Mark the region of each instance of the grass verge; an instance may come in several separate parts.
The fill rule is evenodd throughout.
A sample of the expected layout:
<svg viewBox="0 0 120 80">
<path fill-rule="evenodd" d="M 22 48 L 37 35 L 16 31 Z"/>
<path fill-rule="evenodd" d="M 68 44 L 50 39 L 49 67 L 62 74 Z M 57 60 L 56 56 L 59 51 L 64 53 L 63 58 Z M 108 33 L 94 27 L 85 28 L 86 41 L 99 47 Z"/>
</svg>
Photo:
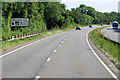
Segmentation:
<svg viewBox="0 0 120 80">
<path fill-rule="evenodd" d="M 92 42 L 93 42 L 95 46 L 103 52 L 104 52 L 107 57 L 120 69 L 120 54 L 119 49 L 120 51 L 120 45 L 116 43 L 105 38 L 104 39 L 104 35 L 101 34 L 101 30 L 104 28 L 98 28 L 94 30 L 90 33 L 90 38 Z"/>
<path fill-rule="evenodd" d="M 58 33 L 66 31 L 73 29 L 75 29 L 76 25 L 75 23 L 73 27 L 71 27 L 71 26 L 67 28 L 61 29 L 55 29 L 44 32 L 42 34 L 34 36 L 27 38 L 21 38 L 16 40 L 10 41 L 8 41 L 2 42 L 2 49 L 0 50 L 4 51 L 11 48 L 25 43 L 35 40 L 45 37 Z"/>
<path fill-rule="evenodd" d="M 27 38 L 21 38 L 17 40 L 9 41 L 2 42 L 2 51 L 3 51 L 16 46 L 19 45 L 23 44 L 30 41 L 39 39 L 43 37 L 49 36 L 53 34 L 59 33 L 65 31 L 63 30 L 50 30 L 52 31 L 43 32 L 42 34 L 34 36 Z"/>
<path fill-rule="evenodd" d="M 1 50 L 3 51 L 16 46 L 23 44 L 27 42 L 28 42 L 39 39 L 43 37 L 44 37 L 54 34 L 59 33 L 65 31 L 72 30 L 70 29 L 75 29 L 77 24 L 74 24 L 72 25 L 67 28 L 54 30 L 55 29 L 51 30 L 47 31 L 48 32 L 43 32 L 42 34 L 31 37 L 27 38 L 22 38 L 17 40 L 9 41 L 2 42 L 2 49 Z M 90 25 L 83 25 L 80 27 L 85 27 Z M 96 24 L 95 23 L 95 25 L 96 25 Z M 72 26 L 72 27 L 71 28 L 71 26 Z"/>
</svg>

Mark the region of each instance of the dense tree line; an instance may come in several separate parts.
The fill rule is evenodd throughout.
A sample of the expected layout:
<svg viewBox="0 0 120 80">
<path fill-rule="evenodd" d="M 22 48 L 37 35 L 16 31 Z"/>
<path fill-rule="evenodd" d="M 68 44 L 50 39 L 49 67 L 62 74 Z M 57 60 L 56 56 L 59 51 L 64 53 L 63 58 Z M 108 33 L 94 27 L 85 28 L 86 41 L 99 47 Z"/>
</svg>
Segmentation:
<svg viewBox="0 0 120 80">
<path fill-rule="evenodd" d="M 66 17 L 65 19 L 66 13 L 65 6 L 64 4 L 60 4 L 59 2 L 54 3 L 50 3 L 34 2 L 16 2 L 18 3 L 12 2 L 3 2 L 2 5 L 2 34 L 3 32 L 2 37 L 3 40 L 7 40 L 11 38 L 11 36 L 19 35 L 24 34 L 26 34 L 40 32 L 38 33 L 43 32 L 47 29 L 60 28 L 64 27 L 66 25 L 66 28 L 71 22 L 68 21 L 72 18 Z M 11 18 L 29 18 L 29 26 L 27 27 L 23 26 L 23 27 L 18 26 L 14 27 L 12 27 L 10 23 L 11 23 Z M 66 24 L 67 22 L 69 24 Z"/>
<path fill-rule="evenodd" d="M 24 34 L 34 33 L 38 32 L 38 33 L 46 31 L 46 30 L 58 28 L 61 29 L 69 27 L 70 25 L 76 23 L 74 24 L 83 25 L 93 24 L 106 23 L 113 22 L 115 20 L 120 20 L 118 16 L 120 15 L 120 14 L 116 13 L 117 12 L 106 13 L 102 13 L 97 11 L 93 8 L 85 5 L 83 4 L 79 6 L 81 7 L 76 8 L 72 8 L 71 11 L 65 9 L 65 5 L 58 2 L 24 2 L 2 2 L 2 39 L 5 40 L 9 40 L 11 37 L 12 36 Z M 29 26 L 27 27 L 24 26 L 20 27 L 21 26 L 12 27 L 10 23 L 11 23 L 11 18 L 29 18 Z"/>
<path fill-rule="evenodd" d="M 117 16 L 119 16 L 117 12 L 105 13 L 99 12 L 97 11 L 93 8 L 89 6 L 87 6 L 83 4 L 80 5 L 80 6 L 76 8 L 72 8 L 71 10 L 72 10 L 70 13 L 72 17 L 73 17 L 76 23 L 81 24 L 98 24 L 102 23 L 106 24 L 117 20 Z"/>
</svg>

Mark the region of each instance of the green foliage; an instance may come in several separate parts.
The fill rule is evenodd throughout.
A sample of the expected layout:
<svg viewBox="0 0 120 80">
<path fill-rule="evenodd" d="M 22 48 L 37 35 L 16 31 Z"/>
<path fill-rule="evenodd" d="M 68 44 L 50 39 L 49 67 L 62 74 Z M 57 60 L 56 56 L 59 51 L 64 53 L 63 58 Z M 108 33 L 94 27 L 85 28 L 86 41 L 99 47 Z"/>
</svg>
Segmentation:
<svg viewBox="0 0 120 80">
<path fill-rule="evenodd" d="M 87 6 L 83 4 L 80 5 L 80 6 L 75 9 L 75 8 L 70 9 L 73 11 L 70 12 L 72 17 L 73 17 L 75 21 L 77 24 L 81 24 L 84 25 L 93 23 L 94 24 L 98 24 L 102 23 L 106 24 L 117 20 L 116 16 L 117 16 L 118 13 L 114 12 L 108 13 L 104 13 L 96 11 L 95 9 L 89 6 Z M 85 16 L 86 15 L 88 16 Z"/>
<path fill-rule="evenodd" d="M 31 37 L 27 38 L 23 38 L 11 41 L 7 41 L 2 43 L 2 50 L 5 50 L 18 45 L 28 42 L 34 40 L 39 39 L 39 38 L 48 36 L 56 33 L 63 32 L 63 30 L 53 30 L 51 31 L 45 32 L 40 35 L 38 35 Z"/>
<path fill-rule="evenodd" d="M 9 40 L 12 35 L 14 35 L 12 36 L 26 34 L 30 33 L 41 32 L 45 29 L 44 26 L 45 28 L 44 12 L 44 5 L 43 3 L 33 2 L 2 2 L 2 33 L 3 33 L 2 37 L 4 41 L 7 40 Z M 29 21 L 29 26 L 27 27 L 22 26 L 20 27 L 17 26 L 15 27 L 10 26 L 11 22 L 11 18 L 29 18 L 30 22 Z"/>
<path fill-rule="evenodd" d="M 120 68 L 120 60 L 119 59 L 120 55 L 119 51 L 120 47 L 120 45 L 109 40 L 104 38 L 104 36 L 102 35 L 100 30 L 103 28 L 99 29 L 98 28 L 96 29 L 90 33 L 90 37 L 92 41 L 96 46 L 97 47 L 103 51 L 109 53 L 109 54 L 112 58 L 113 61 L 118 68 Z"/>
<path fill-rule="evenodd" d="M 43 32 L 47 30 L 54 29 L 63 29 L 70 28 L 71 24 L 73 24 L 75 23 L 79 25 L 83 25 L 96 24 L 112 22 L 115 20 L 117 20 L 119 21 L 119 14 L 115 12 L 107 13 L 102 13 L 97 11 L 93 8 L 89 6 L 87 6 L 83 4 L 81 5 L 77 8 L 72 8 L 72 10 L 70 11 L 65 9 L 65 5 L 58 2 L 23 2 L 2 2 L 2 33 L 2 38 L 4 41 L 9 40 L 11 36 L 26 34 L 30 33 L 34 33 L 39 32 L 37 33 Z M 10 25 L 11 21 L 11 18 L 29 18 L 29 26 L 27 27 L 23 26 L 19 26 L 13 27 Z M 116 19 L 117 14 L 118 16 Z"/>
<path fill-rule="evenodd" d="M 60 23 L 63 23 L 60 21 L 65 21 L 63 20 L 64 18 L 62 14 L 65 12 L 65 8 L 64 5 L 57 2 L 55 3 L 44 3 L 46 7 L 45 8 L 45 20 L 47 24 L 47 29 L 51 29 L 57 27 L 55 26 L 60 26 L 61 27 Z"/>
</svg>

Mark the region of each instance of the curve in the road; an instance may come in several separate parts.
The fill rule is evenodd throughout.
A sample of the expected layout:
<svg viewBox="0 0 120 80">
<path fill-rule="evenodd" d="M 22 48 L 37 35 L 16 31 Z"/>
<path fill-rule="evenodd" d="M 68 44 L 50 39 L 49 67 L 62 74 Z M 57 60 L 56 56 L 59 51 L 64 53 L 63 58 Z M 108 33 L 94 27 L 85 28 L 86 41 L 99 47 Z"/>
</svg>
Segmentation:
<svg viewBox="0 0 120 80">
<path fill-rule="evenodd" d="M 117 78 L 117 77 L 108 67 L 101 59 L 96 53 L 91 46 L 88 40 L 88 34 L 91 32 L 88 32 L 86 36 L 86 38 L 88 45 L 94 54 L 101 63 L 107 70 L 113 77 L 113 78 Z"/>
<path fill-rule="evenodd" d="M 82 30 L 81 31 L 77 31 L 73 30 L 68 33 L 66 32 L 55 35 L 52 37 L 47 38 L 42 40 L 39 40 L 36 42 L 29 44 L 26 46 L 17 50 L 13 51 L 10 53 L 2 57 L 3 63 L 3 78 L 34 78 L 38 76 L 42 78 L 42 77 L 45 78 L 51 77 L 52 78 L 89 78 L 112 78 L 116 76 L 111 75 L 106 69 L 95 56 L 89 47 L 86 40 L 86 36 L 87 34 L 91 29 L 86 28 L 82 28 Z"/>
</svg>

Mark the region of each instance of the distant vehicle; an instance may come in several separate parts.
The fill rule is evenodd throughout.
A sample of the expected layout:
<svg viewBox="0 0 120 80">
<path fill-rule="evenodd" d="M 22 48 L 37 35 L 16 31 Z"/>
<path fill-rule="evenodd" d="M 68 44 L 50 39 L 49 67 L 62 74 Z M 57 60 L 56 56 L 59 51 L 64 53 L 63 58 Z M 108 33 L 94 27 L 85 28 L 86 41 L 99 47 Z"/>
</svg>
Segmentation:
<svg viewBox="0 0 120 80">
<path fill-rule="evenodd" d="M 112 24 L 110 23 L 110 22 L 106 24 L 108 25 Z"/>
<path fill-rule="evenodd" d="M 103 24 L 100 25 L 103 26 Z"/>
<path fill-rule="evenodd" d="M 81 27 L 80 26 L 76 26 L 76 30 L 81 30 Z"/>
<path fill-rule="evenodd" d="M 92 25 L 89 25 L 89 28 L 92 28 Z"/>
<path fill-rule="evenodd" d="M 116 21 L 115 20 L 112 24 L 113 29 L 118 29 L 118 27 L 119 23 Z"/>
</svg>

